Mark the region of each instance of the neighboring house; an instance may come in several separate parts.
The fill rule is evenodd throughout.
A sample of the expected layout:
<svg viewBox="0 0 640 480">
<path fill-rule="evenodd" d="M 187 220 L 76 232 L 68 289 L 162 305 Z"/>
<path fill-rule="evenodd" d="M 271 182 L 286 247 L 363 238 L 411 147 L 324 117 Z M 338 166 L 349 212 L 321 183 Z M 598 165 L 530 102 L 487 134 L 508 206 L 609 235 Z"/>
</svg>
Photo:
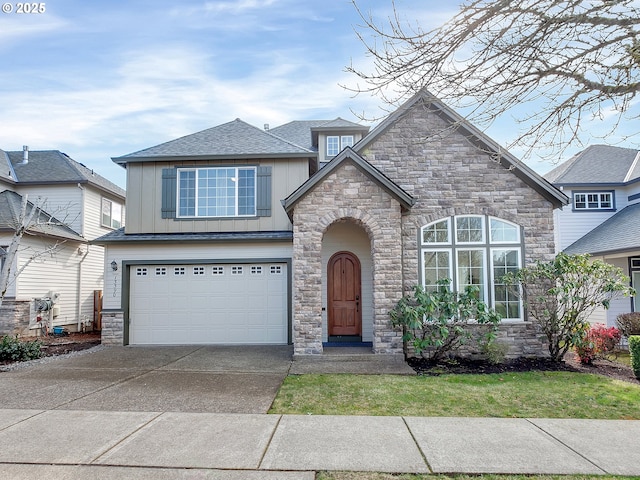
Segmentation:
<svg viewBox="0 0 640 480">
<path fill-rule="evenodd" d="M 592 145 L 546 174 L 545 178 L 569 196 L 571 204 L 555 212 L 556 248 L 570 254 L 586 253 L 619 267 L 630 277 L 634 288 L 640 291 L 640 154 L 639 150 L 603 145 Z M 608 310 L 599 309 L 590 317 L 590 321 L 614 326 L 617 315 L 631 311 L 640 311 L 640 302 L 637 297 L 614 300 Z"/>
<path fill-rule="evenodd" d="M 94 321 L 94 291 L 103 291 L 104 248 L 87 242 L 124 225 L 125 191 L 57 150 L 45 151 L 7 152 L 0 150 L 0 247 L 6 250 L 11 240 L 24 195 L 31 203 L 43 207 L 42 219 L 47 219 L 47 226 L 37 226 L 29 230 L 23 238 L 13 269 L 14 274 L 24 265 L 30 255 L 58 242 L 59 246 L 54 254 L 41 256 L 31 263 L 17 278 L 13 278 L 0 311 L 0 334 L 13 333 L 29 333 L 30 311 L 33 299 L 58 294 L 53 325 L 62 326 L 73 332 L 84 327 L 83 323 Z"/>
<path fill-rule="evenodd" d="M 390 326 L 389 311 L 416 284 L 434 285 L 440 278 L 452 278 L 455 289 L 477 284 L 483 298 L 505 315 L 500 335 L 512 344 L 511 354 L 544 354 L 544 344 L 524 313 L 521 303 L 500 282 L 501 275 L 535 259 L 554 256 L 553 210 L 568 202 L 564 195 L 424 90 L 415 96 L 373 130 L 344 120 L 290 123 L 276 128 L 262 130 L 237 120 L 113 160 L 127 169 L 128 225 L 95 241 L 107 247 L 107 270 L 103 316 L 103 344 L 293 344 L 295 355 L 320 354 L 326 345 L 346 341 L 370 346 L 376 354 L 402 354 L 402 333 Z"/>
</svg>

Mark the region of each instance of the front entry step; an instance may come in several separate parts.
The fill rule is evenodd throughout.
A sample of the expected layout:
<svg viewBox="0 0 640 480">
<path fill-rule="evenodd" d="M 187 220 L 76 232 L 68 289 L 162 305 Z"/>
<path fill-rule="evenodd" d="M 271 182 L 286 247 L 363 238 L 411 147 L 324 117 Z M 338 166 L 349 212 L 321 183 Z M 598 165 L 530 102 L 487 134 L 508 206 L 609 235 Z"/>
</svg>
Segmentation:
<svg viewBox="0 0 640 480">
<path fill-rule="evenodd" d="M 377 374 L 416 375 L 416 373 L 406 362 L 403 355 L 389 355 L 373 354 L 371 347 L 326 347 L 321 355 L 294 355 L 289 374 L 332 373 Z"/>
</svg>

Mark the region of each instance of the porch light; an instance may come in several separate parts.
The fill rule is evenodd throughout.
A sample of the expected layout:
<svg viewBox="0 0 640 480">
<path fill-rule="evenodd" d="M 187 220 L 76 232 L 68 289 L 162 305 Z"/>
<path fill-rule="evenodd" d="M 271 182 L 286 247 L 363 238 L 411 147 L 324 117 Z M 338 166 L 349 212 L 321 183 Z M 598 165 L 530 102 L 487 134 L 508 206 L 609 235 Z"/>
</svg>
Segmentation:
<svg viewBox="0 0 640 480">
<path fill-rule="evenodd" d="M 110 263 L 111 267 L 114 272 L 118 270 L 118 265 L 116 261 L 114 260 Z"/>
</svg>

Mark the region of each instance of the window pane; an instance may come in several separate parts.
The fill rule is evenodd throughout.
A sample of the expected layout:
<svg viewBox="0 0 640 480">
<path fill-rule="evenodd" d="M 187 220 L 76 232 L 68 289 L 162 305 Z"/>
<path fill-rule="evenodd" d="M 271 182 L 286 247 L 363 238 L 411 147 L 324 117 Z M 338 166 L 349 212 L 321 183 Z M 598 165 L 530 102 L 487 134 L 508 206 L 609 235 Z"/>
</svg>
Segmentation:
<svg viewBox="0 0 640 480">
<path fill-rule="evenodd" d="M 111 202 L 108 200 L 103 198 L 102 201 L 102 215 L 101 224 L 105 226 L 110 227 L 111 225 Z"/>
<path fill-rule="evenodd" d="M 430 225 L 423 228 L 423 243 L 450 243 L 449 236 L 449 221 L 448 219 Z"/>
<path fill-rule="evenodd" d="M 457 250 L 457 261 L 458 283 L 460 292 L 464 291 L 465 287 L 472 285 L 479 287 L 479 299 L 485 299 L 484 260 L 483 252 L 479 250 Z"/>
<path fill-rule="evenodd" d="M 520 319 L 520 302 L 516 294 L 512 285 L 505 283 L 503 279 L 506 274 L 511 273 L 516 273 L 519 268 L 519 254 L 518 250 L 492 250 L 493 286 L 495 309 L 503 318 L 507 318 Z"/>
<path fill-rule="evenodd" d="M 122 217 L 122 207 L 120 204 L 114 203 L 112 201 L 112 211 L 111 226 L 116 229 L 121 227 Z"/>
<path fill-rule="evenodd" d="M 490 241 L 493 243 L 509 243 L 518 241 L 518 231 L 517 227 L 511 224 L 495 219 L 490 219 Z"/>
<path fill-rule="evenodd" d="M 196 185 L 195 181 L 196 175 L 196 171 L 178 171 L 179 189 L 179 216 L 195 216 L 196 190 Z"/>
<path fill-rule="evenodd" d="M 611 195 L 612 194 L 606 193 L 600 195 L 600 207 L 603 208 L 612 208 Z"/>
<path fill-rule="evenodd" d="M 598 195 L 596 194 L 588 194 L 587 197 L 587 202 L 588 208 L 592 208 L 594 209 L 598 208 Z"/>
<path fill-rule="evenodd" d="M 458 242 L 473 243 L 478 243 L 483 242 L 483 223 L 481 217 L 456 217 L 456 237 Z"/>
<path fill-rule="evenodd" d="M 327 139 L 327 156 L 330 157 L 336 156 L 339 152 L 340 151 L 339 138 L 338 136 L 328 136 Z"/>
<path fill-rule="evenodd" d="M 251 169 L 238 169 L 238 215 L 255 215 L 255 170 Z"/>
<path fill-rule="evenodd" d="M 341 139 L 341 145 L 342 149 L 343 149 L 348 146 L 353 146 L 354 142 L 354 138 L 352 135 L 348 135 L 346 136 L 342 136 Z"/>
<path fill-rule="evenodd" d="M 586 195 L 584 194 L 575 194 L 574 199 L 574 205 L 576 209 L 582 209 L 586 208 Z"/>
<path fill-rule="evenodd" d="M 436 290 L 438 281 L 450 278 L 450 252 L 446 251 L 425 251 L 423 255 L 424 281 L 424 288 L 432 291 Z"/>
</svg>

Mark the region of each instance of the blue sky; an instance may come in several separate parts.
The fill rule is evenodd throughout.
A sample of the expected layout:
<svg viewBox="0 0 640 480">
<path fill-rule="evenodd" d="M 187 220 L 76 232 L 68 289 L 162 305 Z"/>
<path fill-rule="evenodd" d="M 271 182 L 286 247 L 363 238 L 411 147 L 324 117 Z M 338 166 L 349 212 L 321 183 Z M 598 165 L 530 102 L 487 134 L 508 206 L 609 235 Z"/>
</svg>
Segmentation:
<svg viewBox="0 0 640 480">
<path fill-rule="evenodd" d="M 350 0 L 225 0 L 217 1 L 117 0 L 105 1 L 53 0 L 45 2 L 45 12 L 34 14 L 0 13 L 0 149 L 20 151 L 25 144 L 32 150 L 58 149 L 124 188 L 125 171 L 110 159 L 239 118 L 261 128 L 266 122 L 273 127 L 289 121 L 341 117 L 358 122 L 352 111 L 380 116 L 381 99 L 365 95 L 355 97 L 339 85 L 353 85 L 359 80 L 343 70 L 351 61 L 366 68 L 369 61 L 353 27 L 361 22 Z M 395 0 L 400 13 L 426 28 L 440 24 L 455 13 L 458 2 L 435 0 Z M 359 7 L 382 21 L 392 13 L 391 0 L 359 0 Z M 496 123 L 487 133 L 500 143 L 507 144 L 513 133 L 507 121 Z M 532 159 L 528 164 L 542 173 L 552 166 Z M 15 9 L 18 2 L 8 2 Z"/>
</svg>

